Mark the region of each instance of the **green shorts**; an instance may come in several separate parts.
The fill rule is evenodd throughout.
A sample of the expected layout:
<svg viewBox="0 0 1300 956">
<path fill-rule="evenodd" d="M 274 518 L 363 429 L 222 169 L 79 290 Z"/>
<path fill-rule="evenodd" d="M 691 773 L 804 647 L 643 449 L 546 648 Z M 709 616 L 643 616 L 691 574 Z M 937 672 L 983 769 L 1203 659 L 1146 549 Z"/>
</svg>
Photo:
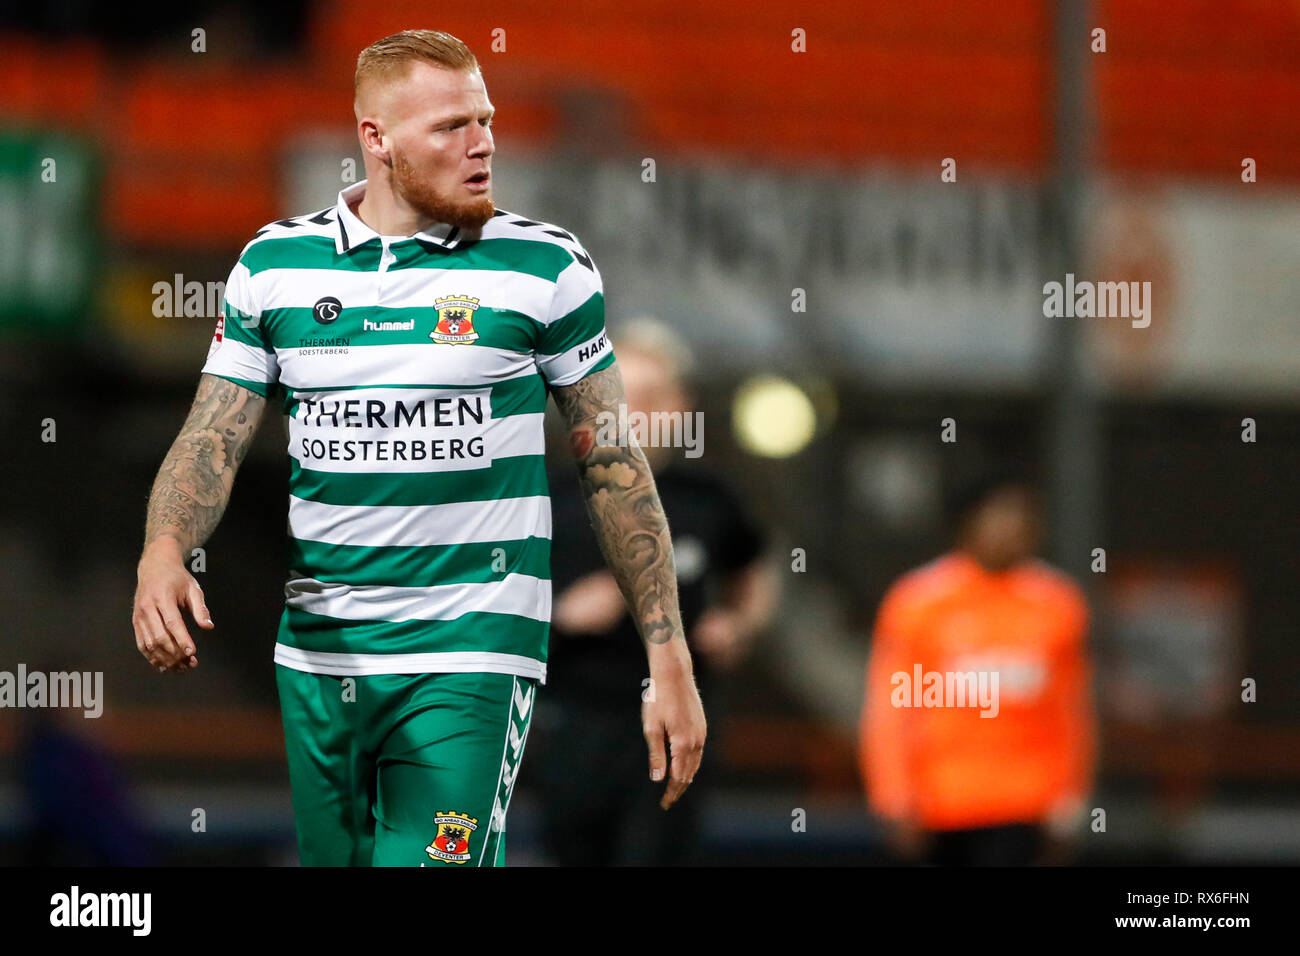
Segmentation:
<svg viewBox="0 0 1300 956">
<path fill-rule="evenodd" d="M 500 673 L 449 673 L 344 677 L 309 673 L 276 664 L 300 859 L 303 865 L 404 866 L 504 866 L 505 820 L 531 721 L 536 681 Z"/>
</svg>

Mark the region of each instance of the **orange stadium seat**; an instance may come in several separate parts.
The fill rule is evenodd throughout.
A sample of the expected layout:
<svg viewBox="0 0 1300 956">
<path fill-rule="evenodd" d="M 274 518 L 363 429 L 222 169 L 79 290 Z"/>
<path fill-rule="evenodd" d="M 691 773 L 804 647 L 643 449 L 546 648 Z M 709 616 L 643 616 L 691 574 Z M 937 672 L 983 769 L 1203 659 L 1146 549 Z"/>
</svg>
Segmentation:
<svg viewBox="0 0 1300 956">
<path fill-rule="evenodd" d="M 559 94 L 587 86 L 609 91 L 626 109 L 635 148 L 784 164 L 816 162 L 928 164 L 955 155 L 966 168 L 1036 175 L 1050 158 L 1053 34 L 1049 8 L 1035 0 L 830 0 L 802 10 L 774 0 L 694 7 L 667 0 L 632 5 L 576 0 L 565 8 L 585 25 L 576 31 L 527 0 L 440 12 L 432 24 L 424 0 L 395 0 L 376 9 L 368 0 L 331 0 L 316 8 L 308 28 L 308 49 L 295 60 L 248 66 L 159 60 L 109 72 L 106 51 L 94 41 L 46 42 L 0 33 L 0 85 L 6 122 L 73 129 L 95 136 L 106 154 L 108 225 L 122 239 L 156 244 L 227 245 L 281 212 L 276 169 L 280 146 L 306 128 L 349 126 L 350 77 L 357 52 L 379 36 L 415 25 L 436 26 L 462 36 L 477 51 L 502 114 L 501 133 L 513 142 L 552 143 L 562 128 Z M 1108 30 L 1108 52 L 1094 59 L 1098 126 L 1097 161 L 1114 172 L 1235 178 L 1243 156 L 1256 158 L 1263 178 L 1300 178 L 1300 7 L 1261 0 L 1191 0 L 1173 17 L 1162 0 L 1101 0 L 1093 20 Z M 784 60 L 793 27 L 807 29 L 809 53 Z M 491 53 L 492 30 L 506 28 L 507 54 Z"/>
<path fill-rule="evenodd" d="M 1157 0 L 1102 0 L 1095 21 L 1107 29 L 1108 52 L 1097 58 L 1098 159 L 1112 170 L 1154 175 L 1187 174 L 1232 181 L 1239 177 L 1241 159 L 1250 155 L 1259 165 L 1261 180 L 1300 177 L 1300 65 L 1300 7 L 1261 0 L 1190 0 L 1171 15 L 1168 5 Z"/>
<path fill-rule="evenodd" d="M 278 179 L 279 149 L 299 131 L 314 126 L 335 126 L 350 118 L 345 99 L 332 95 L 327 85 L 302 77 L 287 66 L 253 71 L 230 67 L 179 72 L 170 65 L 154 64 L 129 77 L 121 119 L 120 136 L 110 167 L 107 216 L 114 234 L 148 244 L 186 241 L 195 247 L 244 241 L 255 229 L 280 214 L 281 185 Z"/>
<path fill-rule="evenodd" d="M 64 125 L 82 127 L 98 122 L 105 77 L 105 55 L 93 41 L 76 40 L 53 43 L 35 41 L 15 34 L 0 34 L 0 116 L 9 121 L 18 120 L 43 125 Z"/>
<path fill-rule="evenodd" d="M 935 0 L 906 4 L 832 0 L 792 15 L 790 5 L 763 0 L 740 7 L 695 8 L 661 0 L 630 6 L 582 0 L 565 8 L 585 26 L 577 31 L 523 0 L 507 0 L 483 12 L 450 12 L 435 25 L 463 37 L 477 50 L 490 84 L 500 80 L 508 90 L 517 76 L 558 89 L 582 82 L 623 94 L 635 114 L 629 126 L 655 148 L 700 150 L 705 135 L 714 151 L 748 156 L 859 159 L 871 155 L 930 160 L 952 153 L 952 142 L 984 144 L 967 159 L 1028 169 L 1041 165 L 1045 140 L 1043 100 L 1050 47 L 1044 43 L 1049 24 L 1042 6 L 1029 0 L 1002 3 L 986 0 L 957 7 Z M 427 22 L 427 7 L 409 0 L 388 4 L 380 13 L 359 0 L 337 0 L 322 9 L 312 31 L 314 51 L 321 63 L 350 64 L 360 48 L 387 33 Z M 810 53 L 787 61 L 793 27 L 807 29 Z M 491 30 L 506 29 L 507 54 L 490 52 Z M 974 70 L 985 79 L 979 84 L 968 81 Z M 765 60 L 783 63 L 783 68 L 764 68 Z"/>
</svg>

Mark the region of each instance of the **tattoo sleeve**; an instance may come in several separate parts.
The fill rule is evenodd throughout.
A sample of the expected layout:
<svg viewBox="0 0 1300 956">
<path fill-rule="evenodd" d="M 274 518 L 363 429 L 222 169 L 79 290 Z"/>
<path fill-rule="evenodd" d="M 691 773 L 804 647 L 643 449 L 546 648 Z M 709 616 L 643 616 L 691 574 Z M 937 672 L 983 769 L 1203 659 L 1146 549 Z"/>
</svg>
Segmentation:
<svg viewBox="0 0 1300 956">
<path fill-rule="evenodd" d="M 578 465 L 582 493 L 601 551 L 626 600 L 644 642 L 662 644 L 683 633 L 680 615 L 673 553 L 668 525 L 647 460 L 634 438 L 629 436 L 626 445 L 597 443 L 601 431 L 598 417 L 603 411 L 617 416 L 618 405 L 626 400 L 621 375 L 616 364 L 568 386 L 554 387 L 553 394 L 567 427 L 570 449 Z"/>
<path fill-rule="evenodd" d="M 247 453 L 267 401 L 263 397 L 228 380 L 203 373 L 190 413 L 169 451 L 154 482 L 148 506 L 145 546 L 164 534 L 176 537 L 184 553 L 203 544 L 215 529 L 229 500 L 235 474 Z"/>
</svg>

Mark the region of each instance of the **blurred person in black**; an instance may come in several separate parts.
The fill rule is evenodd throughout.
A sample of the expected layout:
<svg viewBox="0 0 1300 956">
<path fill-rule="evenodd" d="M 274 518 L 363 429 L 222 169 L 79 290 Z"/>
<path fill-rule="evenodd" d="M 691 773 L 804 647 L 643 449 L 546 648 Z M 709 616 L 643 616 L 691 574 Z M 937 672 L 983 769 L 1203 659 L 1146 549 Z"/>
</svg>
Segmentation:
<svg viewBox="0 0 1300 956">
<path fill-rule="evenodd" d="M 629 697 L 653 692 L 632 623 L 616 582 L 604 564 L 576 488 L 566 491 L 568 477 L 553 477 L 552 569 L 554 598 L 546 696 L 539 700 L 530 746 L 554 756 L 536 760 L 532 786 L 542 817 L 542 836 L 548 858 L 561 865 L 681 865 L 699 861 L 699 826 L 710 778 L 700 777 L 668 815 L 660 809 L 655 789 L 645 776 L 643 732 L 627 708 Z M 685 450 L 661 438 L 643 443 L 672 532 L 682 618 L 699 688 L 714 726 L 724 721 L 723 676 L 743 659 L 753 639 L 770 618 L 775 598 L 775 575 L 764 557 L 765 538 L 724 483 L 689 460 Z M 690 388 L 691 354 L 667 326 L 651 318 L 628 321 L 616 337 L 631 423 L 653 411 L 695 416 Z"/>
</svg>

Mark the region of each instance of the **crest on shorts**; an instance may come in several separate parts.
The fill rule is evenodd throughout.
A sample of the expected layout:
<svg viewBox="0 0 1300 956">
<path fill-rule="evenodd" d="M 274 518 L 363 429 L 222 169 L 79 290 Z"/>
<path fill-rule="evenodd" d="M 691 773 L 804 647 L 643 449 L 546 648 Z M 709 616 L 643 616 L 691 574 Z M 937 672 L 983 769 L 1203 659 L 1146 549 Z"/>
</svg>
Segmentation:
<svg viewBox="0 0 1300 956">
<path fill-rule="evenodd" d="M 473 325 L 473 313 L 479 306 L 480 299 L 466 296 L 446 296 L 435 300 L 438 318 L 435 330 L 429 334 L 431 338 L 441 342 L 452 344 L 464 344 L 472 342 L 479 336 Z"/>
<path fill-rule="evenodd" d="M 459 864 L 467 863 L 470 859 L 469 845 L 471 833 L 477 829 L 478 820 L 465 814 L 448 811 L 436 813 L 437 834 L 431 844 L 424 849 L 431 858 Z"/>
</svg>

